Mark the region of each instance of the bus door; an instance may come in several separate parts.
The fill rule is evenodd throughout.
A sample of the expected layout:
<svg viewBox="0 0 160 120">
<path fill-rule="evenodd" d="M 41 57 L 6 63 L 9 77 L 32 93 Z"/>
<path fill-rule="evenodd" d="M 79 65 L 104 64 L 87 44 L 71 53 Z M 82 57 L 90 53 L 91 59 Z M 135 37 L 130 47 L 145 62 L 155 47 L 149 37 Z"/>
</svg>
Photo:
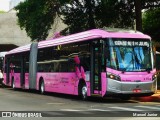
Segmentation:
<svg viewBox="0 0 160 120">
<path fill-rule="evenodd" d="M 92 49 L 91 55 L 92 53 L 91 57 L 92 55 L 91 60 L 91 93 L 94 94 L 101 94 L 101 63 L 102 65 L 101 60 L 101 51 L 102 53 L 101 48 L 101 46 L 100 41 L 94 41 L 92 44 L 91 50 Z"/>
<path fill-rule="evenodd" d="M 21 56 L 21 68 L 20 81 L 21 87 L 25 87 L 25 67 L 24 56 Z"/>
</svg>

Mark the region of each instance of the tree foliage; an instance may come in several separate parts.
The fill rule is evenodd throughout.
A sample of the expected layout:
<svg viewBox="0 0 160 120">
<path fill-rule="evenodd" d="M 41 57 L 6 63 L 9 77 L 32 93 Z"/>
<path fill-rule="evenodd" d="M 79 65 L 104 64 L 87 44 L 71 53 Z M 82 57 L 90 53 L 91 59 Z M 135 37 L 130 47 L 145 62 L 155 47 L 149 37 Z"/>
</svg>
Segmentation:
<svg viewBox="0 0 160 120">
<path fill-rule="evenodd" d="M 56 0 L 26 0 L 26 1 L 21 3 L 15 8 L 18 12 L 17 13 L 18 18 L 18 22 L 21 28 L 26 30 L 28 36 L 31 37 L 32 40 L 37 40 L 37 41 L 45 39 L 48 35 L 48 32 L 51 27 L 51 26 L 54 22 L 54 18 L 56 17 L 56 13 L 57 7 L 58 4 Z"/>
<path fill-rule="evenodd" d="M 18 22 L 21 28 L 26 30 L 28 36 L 30 36 L 32 40 L 37 40 L 37 41 L 45 39 L 48 35 L 48 32 L 51 28 L 52 24 L 54 24 L 54 19 L 55 19 L 57 15 L 61 17 L 62 21 L 68 26 L 63 32 L 64 34 L 68 33 L 70 34 L 90 29 L 94 28 L 111 27 L 129 28 L 133 28 L 134 21 L 135 17 L 135 0 L 27 0 L 24 2 L 19 4 L 15 9 L 17 10 Z M 141 7 L 146 9 L 147 7 L 151 9 L 156 7 L 160 4 L 159 0 L 141 0 L 142 4 L 142 6 Z"/>
<path fill-rule="evenodd" d="M 67 31 L 70 33 L 73 33 L 82 31 L 87 30 L 93 28 L 112 27 L 122 27 L 124 28 L 133 27 L 133 23 L 134 19 L 133 20 L 134 14 L 133 12 L 134 4 L 133 0 L 129 0 L 126 2 L 125 0 L 121 0 L 119 3 L 118 0 L 72 0 L 69 5 L 67 4 L 65 4 L 62 8 L 60 13 L 63 17 L 63 22 L 68 25 L 68 29 L 67 27 L 64 32 Z"/>
<path fill-rule="evenodd" d="M 76 0 L 72 0 L 74 1 L 70 1 L 70 4 L 66 4 L 62 6 L 60 10 L 60 14 L 62 17 L 63 22 L 68 26 L 63 32 L 65 33 L 67 31 L 69 33 L 74 33 L 89 29 L 94 28 L 95 28 L 95 19 L 94 21 L 95 13 L 95 4 L 94 0 L 87 0 L 89 1 L 83 0 L 82 1 Z"/>
<path fill-rule="evenodd" d="M 160 7 L 160 0 L 142 0 L 142 9 L 154 9 Z"/>
<path fill-rule="evenodd" d="M 159 40 L 160 38 L 160 8 L 155 8 L 157 9 L 151 9 L 145 12 L 143 16 L 143 28 L 144 32 L 150 35 L 151 35 L 151 37 L 155 40 Z"/>
<path fill-rule="evenodd" d="M 134 24 L 134 20 L 138 17 L 141 17 L 140 13 L 139 16 L 136 16 L 135 9 L 135 0 L 88 0 L 71 0 L 70 3 L 70 5 L 67 5 L 63 6 L 63 8 L 61 12 L 61 14 L 63 17 L 63 22 L 68 25 L 68 28 L 65 29 L 64 32 L 68 30 L 69 33 L 72 33 L 86 30 L 92 28 L 101 28 L 105 26 L 106 27 L 111 27 L 128 28 L 132 28 L 133 30 Z M 141 9 L 151 9 L 159 6 L 160 4 L 159 0 L 136 0 L 140 2 L 141 2 L 141 6 L 138 7 L 139 11 L 141 11 Z M 142 29 L 141 27 L 142 23 L 141 18 L 139 18 L 137 22 L 137 28 L 140 28 L 140 30 Z M 88 3 L 90 3 L 90 7 L 89 5 Z"/>
<path fill-rule="evenodd" d="M 132 0 L 120 0 L 120 2 L 117 1 L 119 0 L 102 0 L 102 13 L 104 17 L 104 20 L 103 17 L 99 18 L 103 20 L 103 25 L 107 26 L 124 28 L 133 27 L 134 15 L 133 8 L 134 10 L 134 1 Z"/>
</svg>

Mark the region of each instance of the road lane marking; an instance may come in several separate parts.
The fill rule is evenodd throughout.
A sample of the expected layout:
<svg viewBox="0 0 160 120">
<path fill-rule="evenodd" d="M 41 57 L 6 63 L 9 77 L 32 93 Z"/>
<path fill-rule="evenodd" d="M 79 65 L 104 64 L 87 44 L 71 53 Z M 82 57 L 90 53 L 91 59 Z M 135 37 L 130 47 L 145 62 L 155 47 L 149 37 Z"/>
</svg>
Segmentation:
<svg viewBox="0 0 160 120">
<path fill-rule="evenodd" d="M 111 110 L 99 109 L 88 109 L 90 112 L 90 110 L 93 111 L 109 111 Z"/>
<path fill-rule="evenodd" d="M 47 115 L 45 116 L 54 116 L 52 117 L 57 116 L 59 116 L 62 115 L 60 116 L 65 115 L 59 112 L 51 111 L 53 112 L 46 111 L 41 112 Z"/>
<path fill-rule="evenodd" d="M 136 102 L 136 103 L 141 101 L 135 100 L 131 99 L 133 100 L 127 100 L 131 102 Z"/>
<path fill-rule="evenodd" d="M 74 112 L 79 111 L 85 111 L 83 110 L 71 109 L 61 109 L 61 111 L 76 111 Z"/>
<path fill-rule="evenodd" d="M 130 108 L 122 107 L 108 107 L 112 109 L 117 109 L 130 111 L 142 111 L 142 110 Z"/>
<path fill-rule="evenodd" d="M 160 110 L 160 108 L 156 107 L 148 106 L 136 106 L 134 107 L 144 108 L 157 110 Z"/>
<path fill-rule="evenodd" d="M 154 102 L 138 102 L 141 104 L 149 104 L 154 105 L 152 104 L 156 105 L 160 105 L 160 103 Z"/>
<path fill-rule="evenodd" d="M 62 111 L 71 112 L 75 112 L 76 113 L 89 115 L 93 113 L 88 110 L 84 110 L 74 109 L 59 109 Z"/>
<path fill-rule="evenodd" d="M 49 105 L 59 105 L 64 104 L 66 103 L 46 103 Z"/>
</svg>

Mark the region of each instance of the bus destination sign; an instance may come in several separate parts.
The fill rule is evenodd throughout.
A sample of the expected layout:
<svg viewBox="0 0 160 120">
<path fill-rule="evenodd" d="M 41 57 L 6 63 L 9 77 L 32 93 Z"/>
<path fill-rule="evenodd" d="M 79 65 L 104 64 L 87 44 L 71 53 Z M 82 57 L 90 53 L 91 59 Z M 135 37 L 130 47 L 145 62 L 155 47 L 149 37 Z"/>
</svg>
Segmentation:
<svg viewBox="0 0 160 120">
<path fill-rule="evenodd" d="M 117 40 L 115 42 L 114 40 L 114 45 L 117 46 L 142 46 L 149 47 L 149 42 L 147 41 L 127 41 L 121 40 L 123 41 Z"/>
</svg>

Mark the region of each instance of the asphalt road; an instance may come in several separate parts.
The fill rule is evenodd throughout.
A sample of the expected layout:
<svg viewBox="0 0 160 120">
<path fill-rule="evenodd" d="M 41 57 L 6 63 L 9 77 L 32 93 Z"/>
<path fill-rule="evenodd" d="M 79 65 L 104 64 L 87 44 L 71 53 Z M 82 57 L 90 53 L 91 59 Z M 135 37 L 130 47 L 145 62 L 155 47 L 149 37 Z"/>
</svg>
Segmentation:
<svg viewBox="0 0 160 120">
<path fill-rule="evenodd" d="M 28 114 L 31 118 L 33 113 L 39 117 L 46 117 L 45 119 L 51 119 L 51 117 L 56 117 L 56 119 L 62 119 L 64 120 L 63 117 L 67 120 L 72 120 L 79 119 L 82 117 L 84 120 L 89 118 L 90 120 L 105 119 L 107 116 L 108 120 L 110 118 L 113 120 L 113 117 L 120 119 L 127 120 L 127 119 L 131 120 L 133 119 L 140 120 L 138 119 L 144 120 L 139 115 L 140 115 L 147 118 L 145 120 L 150 119 L 154 117 L 158 120 L 160 117 L 160 97 L 159 95 L 155 95 L 151 97 L 145 97 L 137 99 L 138 98 L 133 98 L 130 100 L 126 101 L 118 99 L 112 98 L 89 98 L 89 100 L 85 101 L 79 100 L 78 97 L 69 95 L 58 94 L 50 93 L 45 94 L 47 95 L 42 95 L 35 91 L 22 90 L 18 89 L 14 90 L 11 88 L 0 88 L 0 111 L 3 112 L 11 112 L 12 116 L 17 117 L 15 118 L 11 118 L 18 120 L 17 116 L 20 117 L 28 117 Z M 155 117 L 157 113 L 159 117 Z M 147 114 L 152 115 L 152 116 L 147 116 L 149 115 Z M 44 118 L 37 118 L 39 119 L 43 119 Z"/>
</svg>

